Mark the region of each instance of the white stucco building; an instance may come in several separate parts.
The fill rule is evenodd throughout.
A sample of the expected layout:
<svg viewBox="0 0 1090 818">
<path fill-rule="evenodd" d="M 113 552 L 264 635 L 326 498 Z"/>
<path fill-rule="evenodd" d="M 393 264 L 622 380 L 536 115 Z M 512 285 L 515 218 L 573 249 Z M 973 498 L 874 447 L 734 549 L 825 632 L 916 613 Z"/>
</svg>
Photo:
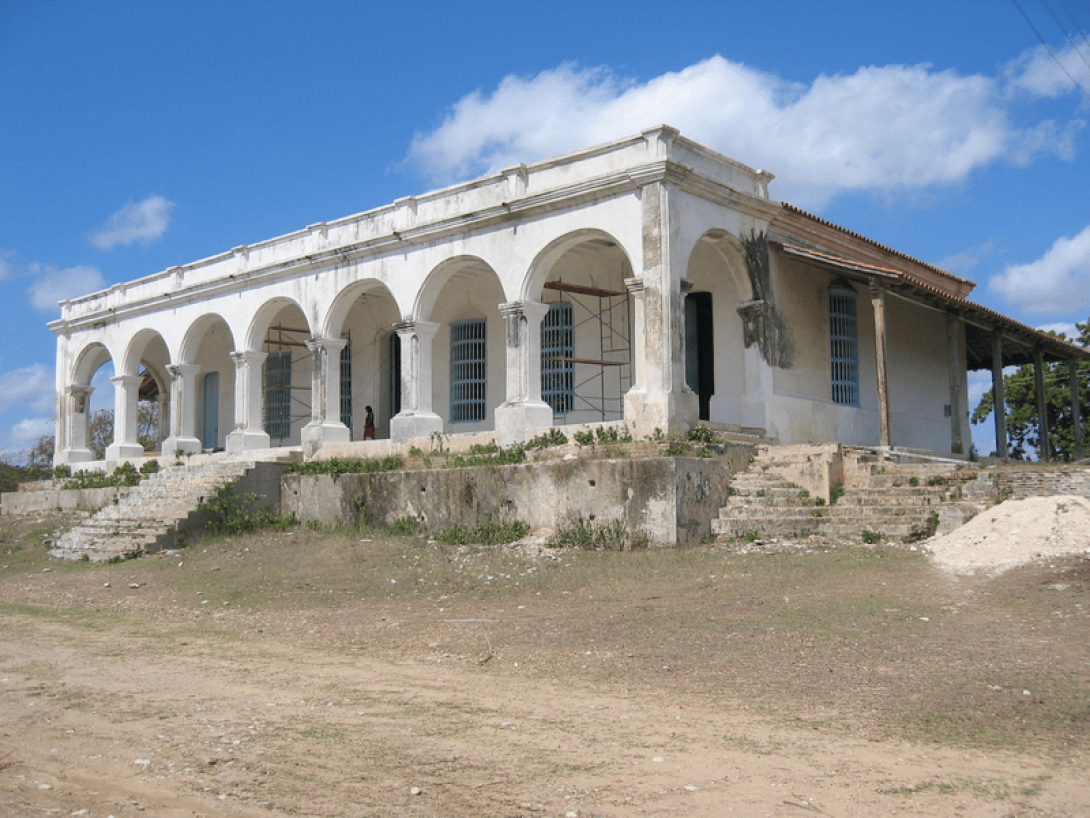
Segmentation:
<svg viewBox="0 0 1090 818">
<path fill-rule="evenodd" d="M 827 441 L 959 453 L 969 450 L 966 369 L 1083 356 L 1084 351 L 967 301 L 973 284 L 768 197 L 772 174 L 747 167 L 660 126 L 629 138 L 497 174 L 227 252 L 67 302 L 51 328 L 57 335 L 56 463 L 88 462 L 88 410 L 92 376 L 108 361 L 115 372 L 115 434 L 108 461 L 143 455 L 135 433 L 138 399 L 159 401 L 164 454 L 223 448 L 231 454 L 298 444 L 310 455 L 326 444 L 363 440 L 366 405 L 374 408 L 377 437 L 403 443 L 432 433 L 493 432 L 501 443 L 519 442 L 551 426 L 602 421 L 627 421 L 636 435 L 683 430 L 700 421 L 753 430 L 781 443 Z"/>
</svg>

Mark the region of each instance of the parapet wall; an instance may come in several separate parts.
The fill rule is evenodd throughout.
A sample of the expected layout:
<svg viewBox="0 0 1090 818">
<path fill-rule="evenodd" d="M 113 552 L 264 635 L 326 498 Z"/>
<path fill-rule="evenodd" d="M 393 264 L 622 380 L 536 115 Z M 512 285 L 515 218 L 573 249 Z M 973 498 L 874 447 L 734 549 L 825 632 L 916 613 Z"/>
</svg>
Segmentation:
<svg viewBox="0 0 1090 818">
<path fill-rule="evenodd" d="M 497 523 L 525 522 L 534 530 L 545 528 L 561 530 L 580 524 L 599 527 L 621 524 L 631 534 L 644 537 L 653 546 L 696 545 L 710 536 L 710 523 L 728 498 L 732 471 L 721 462 L 682 456 L 631 459 L 558 461 L 542 463 L 450 469 L 406 470 L 366 474 L 320 475 L 284 475 L 281 494 L 281 511 L 294 514 L 302 521 L 352 525 L 365 521 L 385 527 L 404 517 L 413 517 L 428 529 L 438 531 L 454 526 L 473 528 L 491 519 Z"/>
</svg>

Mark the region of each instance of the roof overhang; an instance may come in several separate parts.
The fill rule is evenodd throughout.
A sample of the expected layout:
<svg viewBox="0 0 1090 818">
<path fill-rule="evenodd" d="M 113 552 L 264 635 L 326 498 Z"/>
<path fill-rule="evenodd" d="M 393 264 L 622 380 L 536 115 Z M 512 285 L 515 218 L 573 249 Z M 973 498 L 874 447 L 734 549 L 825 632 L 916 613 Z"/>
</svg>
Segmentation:
<svg viewBox="0 0 1090 818">
<path fill-rule="evenodd" d="M 896 295 L 936 310 L 955 314 L 965 322 L 967 366 L 970 370 L 992 368 L 997 342 L 1003 366 L 1020 366 L 1032 362 L 1036 353 L 1040 353 L 1044 360 L 1055 361 L 1090 360 L 1090 349 L 1073 344 L 1049 333 L 1030 327 L 980 304 L 949 294 L 908 273 L 785 243 L 777 243 L 783 253 L 834 274 L 867 284 L 873 283 Z"/>
</svg>

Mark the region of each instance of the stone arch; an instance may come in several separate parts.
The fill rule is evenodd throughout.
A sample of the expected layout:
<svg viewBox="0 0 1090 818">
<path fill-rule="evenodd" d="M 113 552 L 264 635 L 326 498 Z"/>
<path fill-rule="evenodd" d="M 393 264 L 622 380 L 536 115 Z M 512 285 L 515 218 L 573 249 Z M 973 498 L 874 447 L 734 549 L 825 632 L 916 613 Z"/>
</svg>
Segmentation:
<svg viewBox="0 0 1090 818">
<path fill-rule="evenodd" d="M 745 322 L 738 310 L 740 306 L 754 301 L 754 289 L 745 264 L 745 249 L 741 242 L 726 230 L 707 230 L 694 244 L 688 258 L 684 277 L 692 288 L 685 298 L 685 382 L 699 396 L 699 418 L 710 422 L 739 425 L 754 425 L 747 399 L 747 365 L 746 348 L 747 344 Z"/>
<path fill-rule="evenodd" d="M 417 296 L 413 311 L 413 322 L 433 325 L 435 333 L 431 343 L 430 384 L 421 383 L 419 388 L 430 389 L 432 405 L 448 432 L 472 432 L 494 430 L 496 407 L 504 401 L 506 387 L 506 344 L 505 325 L 498 306 L 505 301 L 505 292 L 501 281 L 492 266 L 477 256 L 456 256 L 440 263 L 428 274 Z M 472 346 L 475 363 L 468 367 L 452 366 L 459 361 L 453 359 Z M 466 332 L 479 333 L 483 344 L 466 347 L 458 339 Z M 475 367 L 471 383 L 463 377 L 468 370 Z M 463 400 L 468 392 L 473 393 L 468 404 Z"/>
<path fill-rule="evenodd" d="M 691 267 L 693 256 L 700 248 L 709 249 L 719 257 L 724 269 L 733 280 L 741 302 L 751 301 L 757 298 L 752 281 L 746 267 L 746 252 L 743 244 L 736 236 L 724 229 L 714 228 L 705 232 L 695 244 L 689 258 L 689 263 Z"/>
<path fill-rule="evenodd" d="M 542 346 L 540 356 L 542 399 L 553 410 L 554 418 L 565 424 L 623 420 L 625 395 L 634 383 L 634 315 L 626 281 L 634 275 L 630 254 L 614 236 L 599 229 L 580 229 L 557 237 L 538 253 L 527 272 L 522 289 L 523 299 L 541 302 L 548 306 L 540 333 Z"/>
<path fill-rule="evenodd" d="M 79 352 L 75 358 L 69 383 L 75 386 L 90 386 L 91 381 L 97 371 L 107 362 L 112 362 L 116 360 L 106 344 L 96 341 L 88 344 Z"/>
<path fill-rule="evenodd" d="M 248 330 L 246 350 L 266 353 L 261 370 L 265 388 L 255 391 L 250 400 L 264 400 L 265 430 L 274 446 L 302 445 L 303 429 L 312 419 L 314 401 L 315 351 L 310 345 L 314 338 L 312 326 L 302 305 L 291 297 L 277 296 L 264 302 L 255 313 Z"/>
<path fill-rule="evenodd" d="M 363 279 L 341 289 L 327 313 L 322 332 L 322 337 L 344 341 L 344 347 L 338 351 L 339 361 L 331 363 L 331 376 L 339 379 L 334 391 L 338 399 L 337 406 L 330 409 L 349 430 L 349 438 L 355 440 L 364 439 L 367 408 L 371 406 L 376 438 L 387 438 L 390 432 L 390 419 L 400 411 L 400 341 L 394 329 L 401 316 L 397 301 L 386 284 L 376 279 Z"/>
<path fill-rule="evenodd" d="M 616 248 L 623 254 L 627 269 L 622 272 L 622 279 L 633 275 L 633 268 L 630 254 L 616 237 L 600 229 L 588 228 L 569 232 L 555 239 L 538 252 L 526 273 L 520 295 L 522 299 L 537 300 L 546 281 L 557 264 L 567 253 L 580 247 Z"/>
<path fill-rule="evenodd" d="M 462 255 L 447 259 L 435 266 L 426 276 L 419 289 L 412 309 L 411 320 L 432 320 L 437 300 L 445 287 L 451 282 L 465 281 L 474 276 L 492 276 L 499 282 L 493 267 L 478 256 Z M 503 301 L 502 295 L 497 304 Z"/>
</svg>

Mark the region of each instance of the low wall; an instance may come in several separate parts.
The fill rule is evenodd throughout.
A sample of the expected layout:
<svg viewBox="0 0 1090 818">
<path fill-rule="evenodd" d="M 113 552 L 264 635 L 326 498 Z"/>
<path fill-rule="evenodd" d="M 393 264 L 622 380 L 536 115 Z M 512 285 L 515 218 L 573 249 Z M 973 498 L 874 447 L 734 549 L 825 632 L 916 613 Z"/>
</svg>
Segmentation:
<svg viewBox="0 0 1090 818">
<path fill-rule="evenodd" d="M 7 492 L 0 495 L 0 515 L 13 516 L 55 511 L 93 513 L 106 506 L 115 503 L 131 491 L 131 486 L 118 487 L 62 490 L 58 489 L 40 489 L 31 491 Z"/>
<path fill-rule="evenodd" d="M 695 458 L 661 457 L 633 459 L 583 460 L 454 469 L 405 470 L 367 474 L 319 475 L 284 475 L 281 491 L 281 510 L 305 521 L 354 525 L 364 521 L 386 527 L 402 517 L 411 516 L 429 530 L 438 531 L 454 526 L 475 527 L 491 519 L 496 523 L 524 522 L 533 529 L 548 528 L 562 530 L 581 523 L 597 527 L 620 523 L 633 535 L 645 535 L 652 546 L 696 545 L 710 536 L 710 522 L 726 503 L 732 471 L 720 462 Z"/>
<path fill-rule="evenodd" d="M 999 497 L 1007 499 L 1023 499 L 1030 497 L 1065 495 L 1076 495 L 1090 499 L 1090 467 L 1065 467 L 1011 468 L 998 470 L 998 485 Z"/>
</svg>

